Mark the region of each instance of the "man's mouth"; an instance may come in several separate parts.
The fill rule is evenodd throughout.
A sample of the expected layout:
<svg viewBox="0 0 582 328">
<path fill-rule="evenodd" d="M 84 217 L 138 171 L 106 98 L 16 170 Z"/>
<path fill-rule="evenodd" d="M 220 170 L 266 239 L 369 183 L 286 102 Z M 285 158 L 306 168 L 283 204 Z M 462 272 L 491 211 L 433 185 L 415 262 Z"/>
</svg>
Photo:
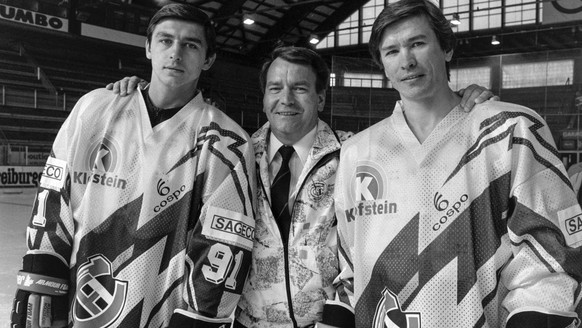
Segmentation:
<svg viewBox="0 0 582 328">
<path fill-rule="evenodd" d="M 175 67 L 167 66 L 163 68 L 165 69 L 178 72 L 183 72 L 183 70 L 179 68 Z"/>
<path fill-rule="evenodd" d="M 416 74 L 414 75 L 410 75 L 405 77 L 400 80 L 402 81 L 408 81 L 416 79 L 425 76 L 422 74 Z"/>
<path fill-rule="evenodd" d="M 287 112 L 279 112 L 275 113 L 278 115 L 285 116 L 294 116 L 300 114 L 296 112 L 289 112 L 285 111 Z"/>
</svg>

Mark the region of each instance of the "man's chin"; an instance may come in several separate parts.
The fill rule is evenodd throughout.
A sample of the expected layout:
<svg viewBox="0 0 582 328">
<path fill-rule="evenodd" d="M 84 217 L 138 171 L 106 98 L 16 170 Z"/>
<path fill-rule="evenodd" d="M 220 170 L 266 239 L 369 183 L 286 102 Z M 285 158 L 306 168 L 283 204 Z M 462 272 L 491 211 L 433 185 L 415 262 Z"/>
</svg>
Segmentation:
<svg viewBox="0 0 582 328">
<path fill-rule="evenodd" d="M 198 80 L 188 80 L 181 78 L 172 77 L 168 77 L 164 79 L 163 80 L 163 84 L 167 86 L 168 87 L 174 88 L 178 88 L 186 86 L 195 85 L 197 81 Z"/>
<path fill-rule="evenodd" d="M 426 98 L 430 95 L 429 91 L 425 88 L 417 87 L 407 87 L 409 88 L 405 88 L 397 89 L 397 90 L 403 99 L 418 100 L 422 100 L 420 99 Z"/>
</svg>

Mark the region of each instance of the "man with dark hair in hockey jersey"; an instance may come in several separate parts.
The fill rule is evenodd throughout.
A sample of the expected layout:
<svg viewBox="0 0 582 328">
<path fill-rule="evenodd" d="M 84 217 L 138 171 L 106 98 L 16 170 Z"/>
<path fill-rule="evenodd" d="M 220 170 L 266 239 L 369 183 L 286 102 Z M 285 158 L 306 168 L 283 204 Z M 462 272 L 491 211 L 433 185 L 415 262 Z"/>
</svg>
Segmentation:
<svg viewBox="0 0 582 328">
<path fill-rule="evenodd" d="M 46 327 L 50 326 L 101 327 L 229 327 L 249 270 L 254 239 L 255 170 L 252 143 L 242 128 L 220 111 L 205 102 L 197 85 L 201 72 L 210 68 L 215 58 L 215 31 L 207 15 L 189 4 L 171 4 L 163 7 L 152 17 L 147 32 L 146 55 L 152 64 L 151 83 L 147 89 L 122 98 L 104 89 L 92 91 L 80 99 L 59 132 L 45 168 L 27 232 L 28 248 L 18 280 L 18 288 L 12 314 L 12 327 Z"/>
<path fill-rule="evenodd" d="M 580 297 L 580 282 L 582 278 L 582 232 L 581 211 L 547 125 L 542 118 L 530 109 L 503 102 L 484 102 L 468 113 L 459 109 L 460 98 L 448 87 L 448 64 L 453 54 L 455 37 L 448 22 L 439 8 L 428 0 L 401 0 L 387 6 L 374 22 L 369 45 L 372 56 L 401 96 L 391 116 L 346 141 L 342 147 L 336 185 L 335 202 L 338 225 L 340 263 L 343 269 L 338 277 L 338 295 L 344 296 L 345 308 L 325 306 L 324 318 L 330 310 L 355 310 L 356 327 L 366 328 L 393 327 L 576 327 L 579 323 L 575 310 Z"/>
</svg>

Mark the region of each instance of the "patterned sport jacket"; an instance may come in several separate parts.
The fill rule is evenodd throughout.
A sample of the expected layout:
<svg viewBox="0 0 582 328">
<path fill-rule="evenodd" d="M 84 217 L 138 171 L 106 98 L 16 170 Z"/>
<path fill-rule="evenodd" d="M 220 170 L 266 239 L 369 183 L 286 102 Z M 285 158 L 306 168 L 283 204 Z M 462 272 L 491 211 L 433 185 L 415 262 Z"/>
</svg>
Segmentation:
<svg viewBox="0 0 582 328">
<path fill-rule="evenodd" d="M 340 140 L 327 124 L 319 120 L 317 130 L 317 135 L 299 179 L 295 194 L 288 246 L 284 247 L 278 227 L 270 207 L 270 188 L 267 153 L 266 149 L 270 132 L 270 126 L 268 122 L 252 136 L 258 173 L 258 211 L 251 269 L 237 312 L 237 320 L 247 327 L 306 327 L 321 319 L 325 299 L 333 299 L 335 292 L 332 283 L 338 271 L 336 235 L 336 220 L 334 214 L 333 196 L 335 176 L 339 158 Z"/>
</svg>

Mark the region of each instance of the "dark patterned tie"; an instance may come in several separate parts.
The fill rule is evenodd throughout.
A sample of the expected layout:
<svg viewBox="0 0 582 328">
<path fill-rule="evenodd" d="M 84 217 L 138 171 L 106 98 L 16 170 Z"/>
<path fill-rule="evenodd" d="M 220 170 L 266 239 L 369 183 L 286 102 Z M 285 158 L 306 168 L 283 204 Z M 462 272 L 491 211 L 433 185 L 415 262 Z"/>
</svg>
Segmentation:
<svg viewBox="0 0 582 328">
<path fill-rule="evenodd" d="M 291 218 L 288 206 L 290 179 L 291 175 L 289 167 L 289 161 L 294 151 L 293 147 L 282 145 L 278 151 L 282 157 L 282 161 L 281 166 L 271 186 L 271 205 L 272 211 L 280 230 L 284 244 L 286 244 L 288 239 Z"/>
</svg>

